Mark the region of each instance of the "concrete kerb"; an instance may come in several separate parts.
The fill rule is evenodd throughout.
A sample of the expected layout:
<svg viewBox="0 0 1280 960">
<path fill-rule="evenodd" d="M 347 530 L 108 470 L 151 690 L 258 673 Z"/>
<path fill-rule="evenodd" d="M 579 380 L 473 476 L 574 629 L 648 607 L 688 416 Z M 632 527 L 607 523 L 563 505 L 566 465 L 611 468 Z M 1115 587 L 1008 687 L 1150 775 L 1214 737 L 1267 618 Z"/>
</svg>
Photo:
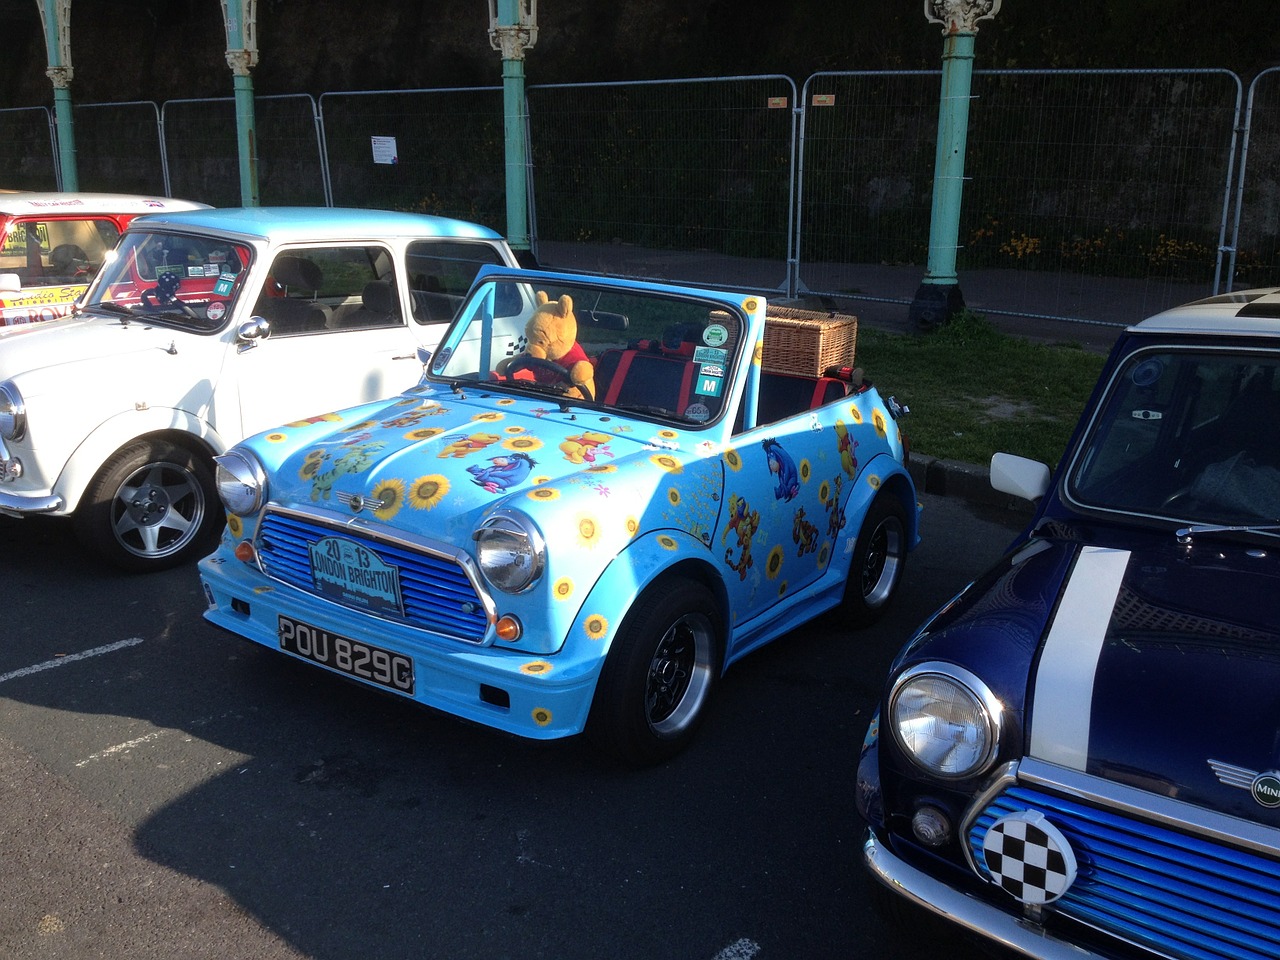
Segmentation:
<svg viewBox="0 0 1280 960">
<path fill-rule="evenodd" d="M 912 452 L 910 456 L 908 468 L 918 492 L 949 497 L 960 497 L 971 503 L 1006 511 L 1029 519 L 1035 506 L 1029 502 L 995 490 L 990 483 L 989 468 L 956 460 L 942 459 Z"/>
</svg>

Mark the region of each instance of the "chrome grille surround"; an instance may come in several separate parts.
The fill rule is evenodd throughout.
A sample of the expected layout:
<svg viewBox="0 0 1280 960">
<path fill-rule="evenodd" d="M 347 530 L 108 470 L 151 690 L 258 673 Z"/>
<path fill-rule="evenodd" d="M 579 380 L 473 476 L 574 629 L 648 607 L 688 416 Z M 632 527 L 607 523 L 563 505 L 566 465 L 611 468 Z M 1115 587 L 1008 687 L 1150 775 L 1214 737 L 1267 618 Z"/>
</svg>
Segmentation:
<svg viewBox="0 0 1280 960">
<path fill-rule="evenodd" d="M 341 602 L 318 591 L 311 574 L 309 544 L 323 537 L 336 535 L 362 544 L 399 570 L 404 616 L 343 604 L 370 616 L 423 629 L 472 644 L 487 645 L 494 641 L 493 625 L 495 607 L 470 556 L 445 544 L 389 531 L 368 520 L 321 509 L 302 511 L 272 505 L 262 514 L 254 538 L 260 570 L 270 578 L 331 602 Z"/>
</svg>

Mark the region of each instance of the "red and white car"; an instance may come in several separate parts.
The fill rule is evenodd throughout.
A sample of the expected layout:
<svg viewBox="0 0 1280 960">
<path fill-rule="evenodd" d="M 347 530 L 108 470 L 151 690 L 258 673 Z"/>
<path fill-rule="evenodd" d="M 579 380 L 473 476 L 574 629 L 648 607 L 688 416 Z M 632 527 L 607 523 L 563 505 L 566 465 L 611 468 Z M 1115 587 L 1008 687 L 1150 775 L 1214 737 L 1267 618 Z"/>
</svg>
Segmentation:
<svg viewBox="0 0 1280 960">
<path fill-rule="evenodd" d="M 32 323 L 66 316 L 132 219 L 143 214 L 197 209 L 208 205 L 170 198 L 101 193 L 17 192 L 0 194 L 0 326 Z"/>
</svg>

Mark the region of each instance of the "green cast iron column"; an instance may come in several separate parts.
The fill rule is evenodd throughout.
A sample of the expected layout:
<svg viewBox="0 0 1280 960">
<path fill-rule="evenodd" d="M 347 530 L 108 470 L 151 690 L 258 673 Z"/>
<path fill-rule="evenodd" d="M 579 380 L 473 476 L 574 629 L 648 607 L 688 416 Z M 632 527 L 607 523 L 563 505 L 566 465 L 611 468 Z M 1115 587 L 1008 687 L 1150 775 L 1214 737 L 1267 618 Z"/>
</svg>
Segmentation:
<svg viewBox="0 0 1280 960">
<path fill-rule="evenodd" d="M 501 52 L 503 64 L 503 80 L 506 210 L 506 237 L 509 245 L 521 261 L 532 264 L 532 250 L 528 214 L 529 209 L 528 160 L 526 141 L 527 118 L 524 64 L 525 52 L 535 44 L 537 32 L 535 14 L 522 8 L 526 0 L 497 0 L 496 19 L 491 19 L 490 36 L 492 48 Z"/>
<path fill-rule="evenodd" d="M 46 42 L 48 61 L 47 74 L 54 85 L 54 110 L 58 152 L 58 190 L 71 192 L 79 191 L 72 104 L 70 86 L 73 75 L 70 51 L 70 29 L 69 16 L 70 0 L 44 0 L 41 10 Z"/>
<path fill-rule="evenodd" d="M 249 72 L 258 59 L 255 10 L 252 0 L 222 0 L 227 41 L 226 60 L 233 73 L 238 155 L 242 206 L 255 207 L 259 205 L 253 83 Z"/>
</svg>

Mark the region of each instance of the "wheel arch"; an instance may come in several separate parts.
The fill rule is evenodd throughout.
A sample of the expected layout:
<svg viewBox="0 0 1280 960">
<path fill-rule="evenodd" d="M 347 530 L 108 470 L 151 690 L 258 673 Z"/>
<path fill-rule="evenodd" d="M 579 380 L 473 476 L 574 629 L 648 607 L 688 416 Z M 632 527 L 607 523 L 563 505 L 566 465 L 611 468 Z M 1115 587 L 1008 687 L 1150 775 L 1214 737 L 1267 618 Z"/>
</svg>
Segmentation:
<svg viewBox="0 0 1280 960">
<path fill-rule="evenodd" d="M 110 458 L 130 444 L 150 439 L 161 439 L 183 446 L 197 455 L 211 458 L 229 449 L 226 440 L 206 421 L 184 410 L 149 408 L 143 411 L 120 414 L 102 423 L 79 444 L 63 468 L 54 485 L 54 493 L 61 497 L 64 505 L 61 513 L 74 514 L 88 488 Z"/>
</svg>

